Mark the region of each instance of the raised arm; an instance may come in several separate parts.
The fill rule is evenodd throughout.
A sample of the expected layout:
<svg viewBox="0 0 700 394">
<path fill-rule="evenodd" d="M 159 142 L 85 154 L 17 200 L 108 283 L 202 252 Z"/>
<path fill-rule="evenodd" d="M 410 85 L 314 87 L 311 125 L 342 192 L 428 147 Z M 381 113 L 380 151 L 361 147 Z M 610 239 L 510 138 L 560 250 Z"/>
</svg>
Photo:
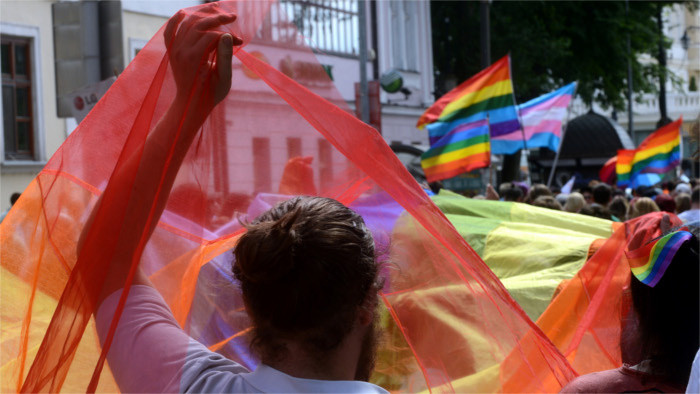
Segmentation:
<svg viewBox="0 0 700 394">
<path fill-rule="evenodd" d="M 162 213 L 177 174 L 187 152 L 203 123 L 216 105 L 226 97 L 231 85 L 231 62 L 234 45 L 241 45 L 242 39 L 222 31 L 221 26 L 233 22 L 237 16 L 232 14 L 221 14 L 217 5 L 213 4 L 199 9 L 195 14 L 186 15 L 181 11 L 171 18 L 164 31 L 172 71 L 177 87 L 177 94 L 172 104 L 147 138 L 140 157 L 132 157 L 112 175 L 110 182 L 132 190 L 129 195 L 128 208 L 118 234 L 119 238 L 114 256 L 103 256 L 111 261 L 98 303 L 110 294 L 123 287 L 129 273 L 132 259 L 144 234 L 150 237 Z M 105 233 L 114 229 L 93 227 L 93 221 L 103 202 L 101 197 L 84 229 L 78 246 L 80 253 L 90 247 L 92 256 L 100 245 L 86 245 L 86 239 L 105 239 L 116 234 Z M 134 278 L 134 284 L 151 284 L 139 268 Z M 133 184 L 129 185 L 129 175 L 136 172 Z M 91 231 L 106 234 L 93 234 L 88 238 Z"/>
</svg>

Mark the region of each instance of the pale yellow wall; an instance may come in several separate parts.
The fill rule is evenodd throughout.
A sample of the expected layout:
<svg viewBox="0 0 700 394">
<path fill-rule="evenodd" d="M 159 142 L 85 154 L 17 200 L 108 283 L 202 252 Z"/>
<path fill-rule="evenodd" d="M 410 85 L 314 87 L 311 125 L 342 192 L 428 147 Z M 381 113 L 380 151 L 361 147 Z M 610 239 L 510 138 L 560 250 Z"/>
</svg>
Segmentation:
<svg viewBox="0 0 700 394">
<path fill-rule="evenodd" d="M 130 39 L 135 39 L 148 41 L 156 34 L 158 30 L 167 20 L 168 18 L 127 11 L 124 11 L 122 16 L 124 47 L 124 58 L 127 63 L 131 60 L 129 51 L 130 49 Z"/>
<path fill-rule="evenodd" d="M 42 87 L 41 98 L 43 106 L 43 118 L 45 145 L 44 159 L 48 160 L 63 142 L 66 136 L 65 120 L 57 117 L 56 112 L 55 87 L 55 76 L 53 58 L 53 38 L 51 5 L 52 1 L 46 0 L 23 1 L 9 0 L 0 0 L 0 21 L 15 24 L 39 27 L 40 53 L 40 61 L 42 80 Z M 13 192 L 24 190 L 38 171 L 18 173 L 10 173 L 6 170 L 0 169 L 0 209 L 5 210 L 9 205 L 9 197 Z"/>
</svg>

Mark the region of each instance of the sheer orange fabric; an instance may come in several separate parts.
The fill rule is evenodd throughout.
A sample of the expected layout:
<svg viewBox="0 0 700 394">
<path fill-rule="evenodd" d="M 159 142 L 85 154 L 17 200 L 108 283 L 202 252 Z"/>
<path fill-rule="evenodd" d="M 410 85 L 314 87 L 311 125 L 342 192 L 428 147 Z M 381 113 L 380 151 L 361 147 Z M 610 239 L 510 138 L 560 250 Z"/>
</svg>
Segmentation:
<svg viewBox="0 0 700 394">
<path fill-rule="evenodd" d="M 236 12 L 240 18 L 211 29 L 214 38 L 228 31 L 242 37 L 245 46 L 234 54 L 232 92 L 208 114 L 207 104 L 195 107 L 191 98 L 217 88 L 211 66 L 216 60 L 213 46 L 206 47 L 201 58 L 189 59 L 199 66 L 188 86 L 176 85 L 177 62 L 171 64 L 163 29 L 150 41 L 22 195 L 2 224 L 2 391 L 42 392 L 95 390 L 114 391 L 118 388 L 103 363 L 110 339 L 102 347 L 96 339 L 93 316 L 112 261 L 123 258 L 130 263 L 130 274 L 123 284 L 127 292 L 139 264 L 168 303 L 180 325 L 195 339 L 251 369 L 258 363 L 246 345 L 249 322 L 230 273 L 231 253 L 242 230 L 238 219 L 253 218 L 275 203 L 296 194 L 315 194 L 335 198 L 362 214 L 385 251 L 384 323 L 388 338 L 380 352 L 376 381 L 392 390 L 483 391 L 556 391 L 576 375 L 566 359 L 512 299 L 505 288 L 416 183 L 377 132 L 354 117 L 309 48 L 274 2 L 226 2 L 187 9 L 176 19 L 199 12 L 224 15 Z M 191 113 L 207 116 L 186 153 L 177 151 L 179 134 Z M 161 139 L 157 126 L 174 112 L 177 89 L 187 89 L 189 96 L 170 135 Z M 181 152 L 184 158 L 170 191 L 167 168 Z M 145 145 L 163 149 L 165 160 L 155 163 Z M 144 180 L 139 175 L 145 166 L 158 176 Z M 169 196 L 161 217 L 157 196 Z M 112 324 L 114 328 L 121 314 L 118 309 Z M 152 235 L 146 229 L 150 223 L 156 225 Z"/>
</svg>

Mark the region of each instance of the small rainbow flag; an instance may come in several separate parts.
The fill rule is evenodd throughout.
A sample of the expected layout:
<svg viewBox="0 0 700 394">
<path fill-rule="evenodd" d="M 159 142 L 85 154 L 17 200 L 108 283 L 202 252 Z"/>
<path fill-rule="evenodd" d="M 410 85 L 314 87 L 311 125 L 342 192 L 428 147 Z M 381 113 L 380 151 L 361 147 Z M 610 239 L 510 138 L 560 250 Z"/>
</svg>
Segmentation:
<svg viewBox="0 0 700 394">
<path fill-rule="evenodd" d="M 657 284 L 667 269 L 681 245 L 692 237 L 691 233 L 687 231 L 677 231 L 666 235 L 654 242 L 649 243 L 637 249 L 625 252 L 633 275 L 640 281 L 646 285 L 653 287 Z"/>
<path fill-rule="evenodd" d="M 629 187 L 650 186 L 661 180 L 660 174 L 670 171 L 680 163 L 681 156 L 680 147 L 680 129 L 682 122 L 682 117 L 676 121 L 662 127 L 650 135 L 635 150 L 618 150 L 616 170 L 617 174 L 617 182 L 619 187 Z"/>
<path fill-rule="evenodd" d="M 491 148 L 489 139 L 507 135 L 514 132 L 521 133 L 514 100 L 510 72 L 510 56 L 505 56 L 443 96 L 430 107 L 418 120 L 417 127 L 428 129 L 431 148 L 423 154 L 421 163 L 429 182 L 450 178 L 470 170 L 489 166 Z"/>
</svg>

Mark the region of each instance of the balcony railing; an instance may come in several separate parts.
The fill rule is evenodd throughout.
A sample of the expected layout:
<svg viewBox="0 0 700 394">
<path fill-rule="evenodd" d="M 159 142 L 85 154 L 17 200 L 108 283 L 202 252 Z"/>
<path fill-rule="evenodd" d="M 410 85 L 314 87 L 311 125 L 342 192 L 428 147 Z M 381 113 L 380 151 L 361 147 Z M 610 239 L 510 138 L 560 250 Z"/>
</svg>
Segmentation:
<svg viewBox="0 0 700 394">
<path fill-rule="evenodd" d="M 357 0 L 283 0 L 272 6 L 269 17 L 258 35 L 260 39 L 282 45 L 299 45 L 306 44 L 316 51 L 335 55 L 355 57 L 359 54 L 358 5 Z"/>
</svg>

